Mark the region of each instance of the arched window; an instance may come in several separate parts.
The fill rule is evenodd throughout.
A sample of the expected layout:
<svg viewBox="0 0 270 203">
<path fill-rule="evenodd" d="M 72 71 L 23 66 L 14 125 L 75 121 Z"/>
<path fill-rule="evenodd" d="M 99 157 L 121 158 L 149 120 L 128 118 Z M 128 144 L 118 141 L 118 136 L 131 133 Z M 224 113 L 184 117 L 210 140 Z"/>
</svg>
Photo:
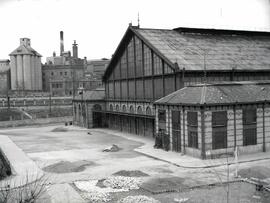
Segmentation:
<svg viewBox="0 0 270 203">
<path fill-rule="evenodd" d="M 110 104 L 110 109 L 109 107 L 110 111 L 113 111 L 113 106 L 114 105 Z"/>
<path fill-rule="evenodd" d="M 140 106 L 138 106 L 137 110 L 137 114 L 143 114 L 142 107 Z"/>
<path fill-rule="evenodd" d="M 132 106 L 130 106 L 130 113 L 134 113 L 134 107 Z"/>
<path fill-rule="evenodd" d="M 119 111 L 119 105 L 116 105 L 116 111 Z"/>
<path fill-rule="evenodd" d="M 122 111 L 125 112 L 126 112 L 126 106 L 124 104 L 122 107 Z"/>
<path fill-rule="evenodd" d="M 102 109 L 101 105 L 97 104 L 95 104 L 92 109 L 97 111 L 101 111 Z"/>
<path fill-rule="evenodd" d="M 146 115 L 152 115 L 151 109 L 152 108 L 148 107 L 146 109 Z"/>
</svg>

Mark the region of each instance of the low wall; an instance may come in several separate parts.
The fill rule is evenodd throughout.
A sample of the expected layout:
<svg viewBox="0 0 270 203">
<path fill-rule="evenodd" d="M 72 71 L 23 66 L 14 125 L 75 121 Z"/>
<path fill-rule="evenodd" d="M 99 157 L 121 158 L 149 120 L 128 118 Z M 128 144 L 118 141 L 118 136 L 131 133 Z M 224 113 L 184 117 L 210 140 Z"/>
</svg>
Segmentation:
<svg viewBox="0 0 270 203">
<path fill-rule="evenodd" d="M 11 121 L 4 121 L 0 122 L 0 128 L 16 127 L 19 126 L 37 125 L 49 124 L 56 123 L 63 123 L 67 122 L 72 121 L 72 116 L 68 116 L 64 117 L 58 117 L 48 118 L 30 119 L 21 120 Z"/>
</svg>

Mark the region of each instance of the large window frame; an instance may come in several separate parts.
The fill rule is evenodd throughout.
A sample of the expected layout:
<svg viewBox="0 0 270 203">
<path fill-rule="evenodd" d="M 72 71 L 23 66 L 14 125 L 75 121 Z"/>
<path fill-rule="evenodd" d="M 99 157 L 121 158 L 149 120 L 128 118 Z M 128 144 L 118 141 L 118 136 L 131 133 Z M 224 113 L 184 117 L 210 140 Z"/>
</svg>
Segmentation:
<svg viewBox="0 0 270 203">
<path fill-rule="evenodd" d="M 256 145 L 257 143 L 257 109 L 255 108 L 246 108 L 248 109 L 243 109 L 242 113 L 243 131 L 243 146 Z"/>
<path fill-rule="evenodd" d="M 212 112 L 212 148 L 213 150 L 218 149 L 222 149 L 227 148 L 227 120 L 228 122 L 227 115 L 227 111 L 214 111 L 216 112 Z"/>
<path fill-rule="evenodd" d="M 192 111 L 188 111 L 187 114 L 187 118 L 188 136 L 188 147 L 197 149 L 199 148 L 198 143 L 198 112 Z"/>
</svg>

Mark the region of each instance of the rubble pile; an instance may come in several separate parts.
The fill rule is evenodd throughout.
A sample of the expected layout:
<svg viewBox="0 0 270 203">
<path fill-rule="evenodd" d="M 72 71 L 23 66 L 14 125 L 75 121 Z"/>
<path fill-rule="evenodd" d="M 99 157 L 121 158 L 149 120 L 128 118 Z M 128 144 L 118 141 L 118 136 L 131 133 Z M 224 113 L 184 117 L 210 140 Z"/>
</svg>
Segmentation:
<svg viewBox="0 0 270 203">
<path fill-rule="evenodd" d="M 84 198 L 93 202 L 107 202 L 111 200 L 110 197 L 110 193 L 121 192 L 126 192 L 130 190 L 137 189 L 138 189 L 142 182 L 141 179 L 137 178 L 126 177 L 120 176 L 116 176 L 118 177 L 110 177 L 104 180 L 102 184 L 106 187 L 101 187 L 97 186 L 98 182 L 98 180 L 78 181 L 74 182 L 74 184 L 81 192 L 82 190 L 82 195 Z"/>
<path fill-rule="evenodd" d="M 117 202 L 120 203 L 159 203 L 159 201 L 154 199 L 155 198 L 145 196 L 143 195 L 139 195 L 137 196 L 129 196 L 122 199 Z"/>
<path fill-rule="evenodd" d="M 114 177 L 110 177 L 104 180 L 103 183 L 106 187 L 109 187 L 117 189 L 121 189 L 130 190 L 139 189 L 140 184 L 141 186 L 142 180 L 139 178 L 130 177 L 118 176 L 112 176 Z"/>
<path fill-rule="evenodd" d="M 82 196 L 86 199 L 90 200 L 93 202 L 98 202 L 102 201 L 103 202 L 107 202 L 111 200 L 109 196 L 109 193 L 115 192 L 119 192 L 128 191 L 124 189 L 114 189 L 110 187 L 102 188 L 96 186 L 98 182 L 98 180 L 90 180 L 88 181 L 78 181 L 74 182 L 75 186 L 80 190 L 82 191 Z"/>
<path fill-rule="evenodd" d="M 113 145 L 104 149 L 103 152 L 118 152 L 120 149 L 117 145 L 113 144 Z"/>
</svg>

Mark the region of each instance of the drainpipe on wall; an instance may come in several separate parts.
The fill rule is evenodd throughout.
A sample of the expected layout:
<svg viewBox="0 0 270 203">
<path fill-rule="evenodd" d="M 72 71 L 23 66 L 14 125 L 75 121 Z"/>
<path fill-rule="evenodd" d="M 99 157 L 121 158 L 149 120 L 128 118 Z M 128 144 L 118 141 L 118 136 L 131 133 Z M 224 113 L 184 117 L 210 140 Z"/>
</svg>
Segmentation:
<svg viewBox="0 0 270 203">
<path fill-rule="evenodd" d="M 183 152 L 185 155 L 186 151 L 185 136 L 185 107 L 183 107 Z"/>
<path fill-rule="evenodd" d="M 263 111 L 263 152 L 266 152 L 265 139 L 265 105 L 266 101 L 265 100 L 262 107 Z"/>
<path fill-rule="evenodd" d="M 237 146 L 236 139 L 236 103 L 233 107 L 234 119 L 234 148 L 235 150 Z"/>
<path fill-rule="evenodd" d="M 204 159 L 206 158 L 205 147 L 205 103 L 202 107 L 201 105 L 201 158 Z"/>
</svg>

